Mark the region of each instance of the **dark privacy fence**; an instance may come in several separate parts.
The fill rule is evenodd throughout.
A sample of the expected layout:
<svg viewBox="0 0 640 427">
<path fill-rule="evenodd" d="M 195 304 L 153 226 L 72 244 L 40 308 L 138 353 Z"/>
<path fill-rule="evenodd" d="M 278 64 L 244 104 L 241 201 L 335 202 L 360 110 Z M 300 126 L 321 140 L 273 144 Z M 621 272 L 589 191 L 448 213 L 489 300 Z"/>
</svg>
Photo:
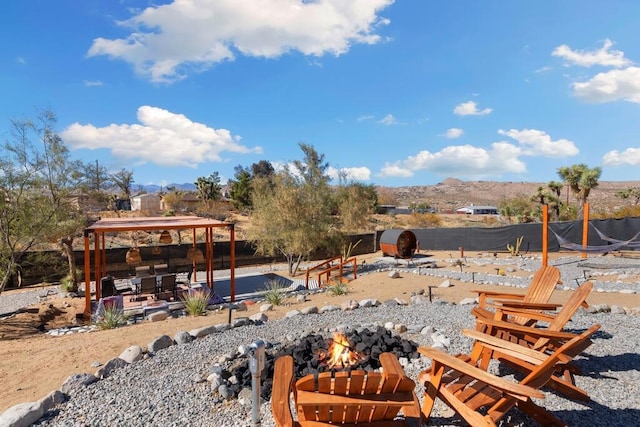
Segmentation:
<svg viewBox="0 0 640 427">
<path fill-rule="evenodd" d="M 466 250 L 479 251 L 507 251 L 506 244 L 514 245 L 517 239 L 523 235 L 520 251 L 540 252 L 542 248 L 542 223 L 532 223 L 493 228 L 453 228 L 411 229 L 419 242 L 421 251 L 436 250 L 457 250 L 461 247 Z M 66 262 L 57 251 L 28 253 L 23 265 L 22 277 L 24 285 L 60 280 L 68 271 Z M 190 267 L 190 261 L 185 258 L 188 245 L 168 245 L 162 247 L 161 253 L 153 255 L 151 247 L 140 247 L 144 264 L 153 265 L 163 263 L 168 264 L 170 271 L 187 271 Z M 640 218 L 625 218 L 621 219 L 591 220 L 590 223 L 607 236 L 622 240 L 628 240 L 640 231 Z M 236 267 L 271 263 L 284 261 L 283 257 L 268 257 L 256 255 L 254 247 L 247 241 L 236 241 Z M 126 277 L 134 272 L 134 268 L 125 264 L 125 255 L 128 248 L 106 249 L 107 272 L 117 277 Z M 380 237 L 385 230 L 375 232 L 348 236 L 353 245 L 352 256 L 379 251 Z M 581 244 L 583 221 L 552 222 L 549 227 L 562 237 L 574 243 Z M 228 269 L 230 264 L 229 242 L 221 241 L 214 244 L 214 269 Z M 588 245 L 605 245 L 608 243 L 600 239 L 595 231 L 590 226 Z M 560 247 L 553 233 L 549 231 L 549 251 L 558 251 Z M 321 260 L 336 255 L 335 253 L 318 252 L 312 256 L 312 260 Z M 75 251 L 75 257 L 78 267 L 82 268 L 84 264 L 84 251 Z M 8 286 L 16 287 L 15 277 Z M 90 264 L 93 270 L 93 258 Z"/>
<path fill-rule="evenodd" d="M 507 251 L 507 244 L 514 245 L 519 237 L 524 237 L 520 248 L 521 252 L 531 251 L 539 253 L 542 249 L 542 223 L 527 223 L 494 228 L 455 228 L 415 229 L 411 230 L 419 241 L 421 250 L 457 250 L 461 247 L 466 250 L 483 251 Z M 595 227 L 604 234 L 615 239 L 626 240 L 630 239 L 640 231 L 640 218 L 625 218 L 619 219 L 589 220 L 588 245 L 592 246 L 606 245 L 610 243 L 601 239 L 593 228 Z M 553 230 L 548 232 L 548 251 L 557 251 L 561 249 L 553 232 L 573 243 L 582 244 L 583 220 L 577 221 L 555 222 L 549 224 L 549 228 Z"/>
</svg>

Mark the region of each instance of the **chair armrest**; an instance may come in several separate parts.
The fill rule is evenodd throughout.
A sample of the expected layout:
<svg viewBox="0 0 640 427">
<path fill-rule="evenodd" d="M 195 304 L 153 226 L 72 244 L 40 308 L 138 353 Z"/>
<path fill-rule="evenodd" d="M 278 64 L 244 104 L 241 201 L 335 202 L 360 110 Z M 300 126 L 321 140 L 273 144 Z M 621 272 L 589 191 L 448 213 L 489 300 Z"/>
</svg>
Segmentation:
<svg viewBox="0 0 640 427">
<path fill-rule="evenodd" d="M 496 310 L 494 317 L 496 319 L 500 319 L 505 320 L 505 317 L 510 316 L 524 318 L 531 320 L 547 322 L 551 322 L 557 317 L 554 315 L 534 310 L 512 308 L 508 307 L 494 306 Z"/>
<path fill-rule="evenodd" d="M 419 347 L 417 351 L 433 360 L 434 364 L 440 364 L 476 379 L 500 390 L 520 400 L 526 401 L 529 398 L 543 398 L 546 396 L 540 391 L 525 385 L 514 383 L 488 373 L 483 370 L 471 365 L 448 354 L 433 348 L 427 347 Z"/>
<path fill-rule="evenodd" d="M 562 304 L 552 303 L 544 303 L 524 302 L 508 301 L 498 300 L 494 300 L 494 304 L 491 306 L 498 307 L 507 307 L 517 309 L 542 310 L 555 310 L 560 307 L 562 307 Z"/>
<path fill-rule="evenodd" d="M 284 427 L 293 427 L 294 423 L 290 405 L 290 396 L 294 375 L 294 362 L 292 356 L 285 355 L 280 357 L 275 361 L 271 400 L 272 412 L 276 425 Z"/>
<path fill-rule="evenodd" d="M 567 340 L 574 338 L 578 334 L 561 331 L 551 331 L 547 329 L 524 326 L 500 320 L 485 318 L 477 318 L 476 321 L 483 324 L 508 332 L 514 331 L 517 332 L 524 333 L 541 338 L 547 338 Z"/>
<path fill-rule="evenodd" d="M 473 292 L 486 295 L 488 297 L 494 298 L 509 299 L 523 299 L 525 295 L 498 291 L 494 291 L 479 289 L 475 289 L 470 291 Z"/>
</svg>

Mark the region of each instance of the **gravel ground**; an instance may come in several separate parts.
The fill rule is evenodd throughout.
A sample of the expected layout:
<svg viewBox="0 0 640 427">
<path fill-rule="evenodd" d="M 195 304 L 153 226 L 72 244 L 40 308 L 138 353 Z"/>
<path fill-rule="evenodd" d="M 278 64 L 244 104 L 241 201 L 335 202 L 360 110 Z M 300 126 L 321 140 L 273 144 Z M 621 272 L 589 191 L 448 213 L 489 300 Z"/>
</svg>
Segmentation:
<svg viewBox="0 0 640 427">
<path fill-rule="evenodd" d="M 238 399 L 221 402 L 212 394 L 208 382 L 202 381 L 222 356 L 236 353 L 238 346 L 262 339 L 277 348 L 310 332 L 319 332 L 329 337 L 336 328 L 382 325 L 388 322 L 401 323 L 416 332 L 429 325 L 450 338 L 451 344 L 447 351 L 452 354 L 470 351 L 471 341 L 460 333 L 463 328 L 474 328 L 469 306 L 433 303 L 432 304 L 362 308 L 349 312 L 339 311 L 287 318 L 258 325 L 245 326 L 207 336 L 188 344 L 171 346 L 152 355 L 148 358 L 114 371 L 109 377 L 88 386 L 46 414 L 36 425 L 41 426 L 143 426 L 152 425 L 245 426 L 252 425 L 251 406 L 242 405 Z M 594 337 L 594 344 L 575 360 L 584 374 L 575 378 L 578 386 L 588 391 L 592 399 L 589 403 L 577 403 L 563 398 L 550 391 L 540 404 L 570 425 L 587 425 L 604 426 L 637 425 L 640 418 L 640 341 L 637 334 L 640 329 L 640 316 L 601 313 L 591 314 L 581 310 L 574 317 L 567 329 L 580 332 L 597 322 L 603 326 Z M 574 287 L 585 279 L 585 269 L 593 276 L 604 266 L 613 267 L 618 274 L 637 274 L 639 261 L 608 257 L 581 259 L 577 257 L 565 257 L 553 262 L 561 268 L 565 286 Z M 452 417 L 443 403 L 437 402 L 429 425 L 461 425 L 460 420 Z M 528 279 L 506 282 L 504 276 L 476 274 L 473 280 L 479 283 L 501 283 L 507 286 L 526 286 Z M 599 283 L 596 276 L 591 279 L 604 291 L 630 289 L 640 293 L 639 283 L 624 284 L 620 281 Z M 528 426 L 537 424 L 518 411 L 513 410 L 504 419 L 500 425 Z M 410 363 L 404 370 L 413 379 L 431 362 L 424 357 Z M 406 333 L 402 336 L 423 345 L 432 345 L 431 336 L 418 333 Z M 273 426 L 270 403 L 261 404 L 261 421 L 263 426 Z M 522 268 L 536 270 L 540 265 L 539 258 L 522 258 Z M 440 275 L 441 269 L 421 269 L 420 274 Z M 492 262 L 496 260 L 474 259 L 466 262 Z M 422 387 L 418 385 L 416 391 L 422 400 Z M 500 368 L 494 363 L 492 369 L 496 374 Z M 500 375 L 510 375 L 505 370 Z M 448 271 L 448 277 L 456 276 Z"/>
<path fill-rule="evenodd" d="M 207 382 L 198 382 L 197 378 L 206 376 L 221 356 L 235 352 L 238 346 L 261 339 L 276 345 L 302 336 L 310 330 L 329 333 L 337 326 L 382 325 L 386 322 L 403 323 L 407 325 L 432 326 L 452 340 L 448 353 L 469 352 L 471 341 L 459 332 L 464 328 L 473 328 L 473 322 L 468 306 L 427 304 L 421 305 L 359 309 L 352 312 L 333 312 L 272 321 L 260 326 L 247 326 L 208 336 L 185 345 L 174 346 L 158 352 L 149 358 L 115 371 L 111 376 L 91 385 L 52 411 L 37 426 L 132 426 L 155 425 L 244 426 L 251 425 L 251 408 L 240 404 L 238 399 L 216 404 Z M 603 325 L 595 337 L 594 344 L 575 362 L 585 374 L 576 378 L 577 384 L 589 392 L 593 400 L 586 404 L 572 402 L 550 392 L 540 404 L 571 425 L 594 425 L 605 426 L 636 425 L 640 415 L 639 387 L 640 375 L 638 371 L 640 346 L 636 333 L 640 327 L 640 316 L 577 313 L 569 328 L 576 331 L 583 330 L 595 323 Z M 536 424 L 519 412 L 513 410 L 501 425 L 527 426 Z M 444 406 L 438 404 L 429 425 L 459 425 L 459 421 L 442 415 Z M 405 368 L 408 376 L 415 379 L 419 371 L 428 366 L 429 360 L 423 357 Z M 269 402 L 261 406 L 262 426 L 274 426 Z M 417 333 L 404 336 L 422 345 L 432 345 L 431 337 Z M 422 397 L 422 388 L 417 386 L 417 394 Z"/>
<path fill-rule="evenodd" d="M 50 295 L 54 295 L 58 293 L 58 286 L 54 286 L 43 289 L 24 290 L 23 292 L 11 293 L 10 294 L 6 293 L 0 294 L 0 316 L 7 315 L 15 312 L 21 308 L 35 304 Z"/>
</svg>

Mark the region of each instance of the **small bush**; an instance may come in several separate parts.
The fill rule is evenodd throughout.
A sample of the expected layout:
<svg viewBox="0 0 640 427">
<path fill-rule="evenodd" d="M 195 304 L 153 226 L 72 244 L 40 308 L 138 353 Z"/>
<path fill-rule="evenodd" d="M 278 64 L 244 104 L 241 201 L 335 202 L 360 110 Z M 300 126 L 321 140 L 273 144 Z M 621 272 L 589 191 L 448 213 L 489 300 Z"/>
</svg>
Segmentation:
<svg viewBox="0 0 640 427">
<path fill-rule="evenodd" d="M 280 305 L 284 301 L 285 297 L 284 289 L 286 286 L 278 280 L 269 280 L 266 284 L 264 289 L 262 293 L 266 301 L 271 304 L 276 305 Z"/>
<path fill-rule="evenodd" d="M 334 296 L 338 296 L 348 294 L 349 290 L 347 284 L 337 281 L 335 281 L 333 285 L 329 286 L 327 289 L 330 294 Z"/>
<path fill-rule="evenodd" d="M 102 313 L 95 319 L 94 324 L 101 330 L 113 329 L 127 325 L 128 316 L 125 314 L 123 309 L 118 307 L 114 305 L 107 305 Z"/>
<path fill-rule="evenodd" d="M 209 303 L 211 296 L 211 292 L 206 291 L 202 290 L 197 291 L 189 292 L 181 296 L 181 299 L 185 307 L 185 311 L 191 316 L 198 316 L 204 314 Z"/>
<path fill-rule="evenodd" d="M 438 215 L 434 213 L 421 213 L 415 212 L 410 214 L 407 221 L 410 226 L 417 227 L 438 227 L 442 225 L 442 218 Z"/>
<path fill-rule="evenodd" d="M 60 280 L 60 289 L 61 291 L 66 293 L 71 292 L 77 292 L 78 288 L 77 283 L 74 284 L 73 282 L 70 274 L 68 274 Z M 76 277 L 81 277 L 83 273 L 80 269 L 76 269 Z"/>
</svg>

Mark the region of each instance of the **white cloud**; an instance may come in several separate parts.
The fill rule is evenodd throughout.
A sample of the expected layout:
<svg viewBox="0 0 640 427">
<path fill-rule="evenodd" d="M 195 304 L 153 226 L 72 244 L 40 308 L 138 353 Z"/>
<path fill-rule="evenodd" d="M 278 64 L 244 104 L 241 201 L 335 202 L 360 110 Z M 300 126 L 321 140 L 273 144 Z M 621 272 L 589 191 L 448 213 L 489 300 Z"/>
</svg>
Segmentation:
<svg viewBox="0 0 640 427">
<path fill-rule="evenodd" d="M 182 114 L 176 114 L 160 108 L 148 106 L 140 106 L 137 115 L 140 124 L 113 124 L 101 128 L 90 125 L 72 124 L 60 133 L 63 139 L 72 149 L 108 149 L 117 157 L 148 162 L 163 166 L 181 166 L 194 168 L 205 162 L 220 162 L 226 160 L 221 156 L 225 151 L 244 154 L 253 153 L 262 153 L 262 147 L 249 148 L 239 143 L 240 136 L 232 136 L 227 129 L 214 129 L 203 124 L 192 121 Z"/>
<path fill-rule="evenodd" d="M 552 70 L 552 68 L 548 66 L 544 66 L 538 69 L 534 70 L 534 73 L 543 73 Z"/>
<path fill-rule="evenodd" d="M 432 173 L 443 176 L 456 176 L 477 179 L 490 176 L 497 176 L 507 173 L 522 173 L 526 171 L 526 166 L 518 157 L 520 150 L 511 144 L 498 142 L 491 145 L 490 149 L 475 147 L 470 145 L 450 146 L 445 148 L 438 152 L 421 151 L 417 155 L 409 157 L 405 160 L 392 163 L 386 163 L 379 174 L 384 177 L 412 177 L 416 171 L 427 170 Z"/>
<path fill-rule="evenodd" d="M 390 21 L 377 15 L 395 0 L 316 0 L 308 3 L 297 0 L 261 0 L 258 4 L 253 0 L 176 0 L 168 4 L 149 7 L 126 21 L 118 22 L 122 27 L 131 29 L 129 35 L 118 39 L 96 38 L 88 52 L 89 57 L 104 55 L 131 63 L 137 73 L 154 82 L 171 82 L 185 78 L 189 72 L 210 69 L 214 64 L 234 59 L 237 54 L 259 57 L 274 58 L 292 51 L 296 51 L 309 56 L 319 57 L 325 54 L 341 55 L 349 51 L 353 44 L 375 44 L 384 40 L 375 32 Z"/>
<path fill-rule="evenodd" d="M 369 121 L 375 119 L 375 116 L 371 115 L 362 115 L 364 116 L 359 116 L 357 119 L 358 122 Z"/>
<path fill-rule="evenodd" d="M 492 112 L 492 108 L 486 108 L 482 110 L 478 110 L 477 104 L 473 101 L 470 101 L 459 104 L 453 109 L 454 114 L 462 116 L 473 115 L 487 115 Z"/>
<path fill-rule="evenodd" d="M 564 157 L 577 155 L 579 151 L 574 142 L 566 139 L 561 139 L 554 141 L 551 138 L 546 132 L 533 129 L 527 129 L 519 130 L 511 129 L 507 131 L 503 130 L 498 131 L 499 134 L 507 136 L 516 140 L 522 148 L 521 155 L 552 157 Z"/>
<path fill-rule="evenodd" d="M 616 166 L 629 165 L 636 166 L 640 165 L 640 148 L 628 148 L 621 152 L 615 150 L 607 152 L 603 157 L 603 165 L 615 167 Z"/>
<path fill-rule="evenodd" d="M 380 124 L 382 124 L 388 126 L 399 124 L 399 123 L 395 117 L 391 114 L 387 114 L 387 115 L 382 118 L 382 119 L 377 122 Z"/>
<path fill-rule="evenodd" d="M 371 172 L 369 168 L 365 167 L 336 168 L 329 166 L 327 169 L 327 175 L 333 180 L 338 180 L 341 176 L 345 178 L 349 181 L 369 181 L 371 176 Z"/>
<path fill-rule="evenodd" d="M 450 139 L 454 139 L 458 138 L 462 136 L 464 132 L 462 129 L 456 128 L 451 128 L 447 130 L 445 134 L 446 138 Z"/>
<path fill-rule="evenodd" d="M 16 61 L 17 63 L 22 65 L 26 64 L 26 61 L 24 57 L 16 57 Z"/>
<path fill-rule="evenodd" d="M 103 86 L 104 84 L 102 81 L 98 80 L 94 81 L 90 81 L 84 80 L 83 83 L 85 86 L 90 87 Z"/>
<path fill-rule="evenodd" d="M 572 50 L 568 45 L 564 44 L 557 47 L 553 50 L 552 55 L 558 57 L 565 59 L 569 64 L 586 67 L 590 67 L 595 65 L 608 66 L 619 68 L 630 65 L 630 61 L 624 57 L 624 52 L 616 50 L 609 50 L 613 45 L 612 40 L 606 39 L 603 44 L 602 48 L 594 51 L 590 51 Z"/>
<path fill-rule="evenodd" d="M 574 92 L 576 96 L 590 102 L 607 102 L 623 100 L 635 103 L 640 103 L 640 67 L 629 67 L 622 70 L 612 70 L 608 72 L 599 73 L 586 82 L 577 82 L 572 85 Z"/>
<path fill-rule="evenodd" d="M 437 152 L 421 151 L 414 156 L 409 156 L 404 160 L 393 162 L 386 162 L 379 175 L 385 177 L 410 177 L 419 171 L 426 170 L 432 173 L 443 176 L 456 176 L 469 179 L 483 179 L 489 177 L 498 177 L 508 173 L 519 174 L 526 172 L 526 165 L 520 158 L 525 156 L 562 157 L 576 155 L 578 150 L 572 141 L 561 139 L 554 142 L 546 132 L 532 129 L 516 130 L 512 129 L 508 131 L 498 130 L 499 134 L 508 136 L 518 141 L 519 145 L 501 141 L 492 143 L 489 148 L 479 147 L 468 145 L 455 145 L 446 147 Z"/>
</svg>

